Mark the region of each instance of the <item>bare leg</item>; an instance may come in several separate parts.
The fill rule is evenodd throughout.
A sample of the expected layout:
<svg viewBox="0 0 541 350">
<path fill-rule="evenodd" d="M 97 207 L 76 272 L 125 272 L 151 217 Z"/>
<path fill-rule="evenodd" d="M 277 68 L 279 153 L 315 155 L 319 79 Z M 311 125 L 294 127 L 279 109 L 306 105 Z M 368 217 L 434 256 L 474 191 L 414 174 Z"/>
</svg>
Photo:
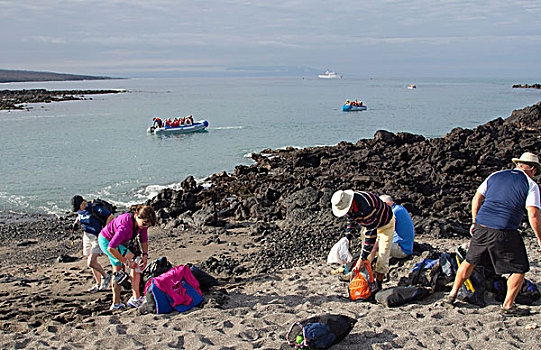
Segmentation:
<svg viewBox="0 0 541 350">
<path fill-rule="evenodd" d="M 525 274 L 511 274 L 508 279 L 507 284 L 507 292 L 506 297 L 502 306 L 505 309 L 509 309 L 513 307 L 514 301 L 520 290 L 524 281 Z"/>
<path fill-rule="evenodd" d="M 114 279 L 112 279 L 111 288 L 112 286 L 113 300 L 113 304 L 119 304 L 120 302 L 120 298 L 121 286 L 117 284 L 116 280 Z M 124 266 L 113 266 L 113 273 L 116 272 L 120 271 L 124 269 Z"/>
<path fill-rule="evenodd" d="M 132 290 L 132 294 L 134 298 L 138 299 L 140 296 L 140 291 L 139 287 L 140 279 L 140 273 L 135 272 L 135 269 L 131 269 L 131 273 Z"/>
<path fill-rule="evenodd" d="M 101 276 L 105 277 L 106 273 L 102 266 L 99 264 L 98 259 L 99 254 L 92 254 L 92 253 L 88 255 L 87 264 L 87 266 L 91 268 L 93 272 L 96 281 L 99 285 L 101 282 Z"/>
<path fill-rule="evenodd" d="M 452 289 L 450 293 L 451 296 L 456 296 L 460 287 L 471 275 L 475 267 L 476 266 L 469 263 L 465 260 L 460 264 L 460 265 L 457 271 L 456 275 Z"/>
</svg>

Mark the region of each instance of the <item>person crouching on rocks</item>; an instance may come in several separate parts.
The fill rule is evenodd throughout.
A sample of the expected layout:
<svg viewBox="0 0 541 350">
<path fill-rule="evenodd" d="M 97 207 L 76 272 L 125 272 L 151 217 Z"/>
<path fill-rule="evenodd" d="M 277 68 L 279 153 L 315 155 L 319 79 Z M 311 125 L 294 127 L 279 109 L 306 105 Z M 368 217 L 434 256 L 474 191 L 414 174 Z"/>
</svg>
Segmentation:
<svg viewBox="0 0 541 350">
<path fill-rule="evenodd" d="M 140 273 L 147 263 L 148 255 L 148 227 L 155 225 L 156 221 L 156 215 L 154 209 L 150 206 L 146 206 L 138 205 L 133 212 L 123 214 L 118 216 L 105 227 L 101 230 L 98 240 L 101 248 L 108 256 L 113 268 L 114 273 L 124 272 L 125 265 L 130 269 L 132 292 L 132 296 L 127 303 L 130 307 L 139 308 L 142 304 L 144 299 L 140 295 L 139 282 L 140 284 Z M 120 301 L 120 295 L 121 287 L 114 278 L 112 285 L 113 302 L 109 310 L 121 309 L 127 306 Z M 140 260 L 139 264 L 133 259 L 138 257 L 138 248 L 137 238 L 139 238 L 140 244 Z"/>
<path fill-rule="evenodd" d="M 91 293 L 108 290 L 111 279 L 111 275 L 105 271 L 97 259 L 102 253 L 98 243 L 98 236 L 102 228 L 114 218 L 113 214 L 109 211 L 97 205 L 90 203 L 79 195 L 75 195 L 71 201 L 73 212 L 77 212 L 77 217 L 74 225 L 74 229 L 80 223 L 84 231 L 83 236 L 83 255 L 88 256 L 87 265 L 90 269 L 91 267 L 96 283 L 87 291 Z"/>
<path fill-rule="evenodd" d="M 380 289 L 384 278 L 389 270 L 389 262 L 393 237 L 395 229 L 395 218 L 391 208 L 387 205 L 377 196 L 372 193 L 368 192 L 348 190 L 343 191 L 341 190 L 334 193 L 331 199 L 333 214 L 338 217 L 346 216 L 347 220 L 346 236 L 350 241 L 353 234 L 357 231 L 357 227 L 361 225 L 361 237 L 364 242 L 361 255 L 354 267 L 354 270 L 359 270 L 363 261 L 368 259 L 372 251 L 377 239 L 379 242 L 379 248 L 377 252 L 378 257 L 375 270 L 375 277 Z"/>
</svg>

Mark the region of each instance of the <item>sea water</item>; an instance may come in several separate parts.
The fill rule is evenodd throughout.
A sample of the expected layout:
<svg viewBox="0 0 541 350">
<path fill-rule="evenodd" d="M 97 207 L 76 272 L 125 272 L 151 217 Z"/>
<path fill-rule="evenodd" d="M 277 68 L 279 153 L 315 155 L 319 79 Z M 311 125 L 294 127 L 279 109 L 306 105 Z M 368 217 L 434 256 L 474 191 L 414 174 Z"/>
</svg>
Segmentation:
<svg viewBox="0 0 541 350">
<path fill-rule="evenodd" d="M 90 198 L 100 197 L 123 207 L 146 200 L 166 187 L 178 188 L 182 180 L 191 175 L 200 180 L 214 173 L 233 171 L 236 165 L 253 163 L 248 155 L 266 148 L 299 147 L 336 144 L 341 141 L 355 142 L 362 138 L 371 138 L 377 130 L 383 129 L 395 132 L 409 132 L 431 137 L 440 137 L 456 127 L 472 128 L 498 117 L 507 117 L 514 111 L 541 101 L 541 90 L 511 89 L 512 84 L 532 82 L 495 79 L 436 79 L 346 78 L 338 80 L 326 80 L 309 77 L 259 78 L 205 78 L 131 79 L 96 81 L 0 84 L 0 89 L 127 89 L 126 93 L 87 96 L 88 100 L 29 105 L 31 110 L 0 112 L 0 210 L 8 210 L 66 214 L 71 197 L 77 193 Z M 166 136 L 149 135 L 145 132 L 154 117 L 182 117 L 189 115 L 210 121 L 206 132 Z M 369 106 L 367 111 L 342 112 L 341 107 L 345 99 L 357 99 Z M 416 84 L 416 89 L 406 89 L 412 83 Z"/>
</svg>

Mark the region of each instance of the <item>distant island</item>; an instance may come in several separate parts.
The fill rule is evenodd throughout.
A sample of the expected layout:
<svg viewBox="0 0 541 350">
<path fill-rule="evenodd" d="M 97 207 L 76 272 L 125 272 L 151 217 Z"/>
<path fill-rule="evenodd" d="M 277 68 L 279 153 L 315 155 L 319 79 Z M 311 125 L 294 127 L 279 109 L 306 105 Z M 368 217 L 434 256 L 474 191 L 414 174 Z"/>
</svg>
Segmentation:
<svg viewBox="0 0 541 350">
<path fill-rule="evenodd" d="M 528 88 L 537 89 L 541 89 L 541 84 L 531 84 L 533 85 L 525 84 L 516 84 L 511 87 L 513 88 Z"/>
<path fill-rule="evenodd" d="M 120 79 L 122 78 L 117 78 L 102 76 L 77 75 L 75 74 L 58 73 L 34 71 L 18 70 L 12 70 L 0 69 L 0 83 L 17 82 L 28 82 L 51 81 L 70 81 L 93 80 L 99 80 Z"/>
<path fill-rule="evenodd" d="M 107 94 L 128 92 L 125 90 L 56 90 L 51 91 L 44 89 L 25 89 L 21 90 L 0 90 L 0 110 L 16 110 L 29 109 L 25 104 L 32 103 L 46 103 L 73 100 L 83 100 L 87 99 L 85 95 Z"/>
</svg>

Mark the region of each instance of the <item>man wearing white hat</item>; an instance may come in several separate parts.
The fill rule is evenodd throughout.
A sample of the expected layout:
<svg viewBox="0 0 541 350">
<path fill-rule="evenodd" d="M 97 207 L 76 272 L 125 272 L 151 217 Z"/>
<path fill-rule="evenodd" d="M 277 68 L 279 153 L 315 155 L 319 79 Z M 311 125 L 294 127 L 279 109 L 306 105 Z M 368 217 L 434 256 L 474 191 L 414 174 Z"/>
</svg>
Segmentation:
<svg viewBox="0 0 541 350">
<path fill-rule="evenodd" d="M 472 201 L 472 227 L 470 231 L 472 235 L 467 255 L 457 272 L 453 287 L 446 301 L 449 305 L 453 305 L 460 286 L 470 277 L 475 266 L 480 264 L 494 270 L 498 274 L 510 274 L 507 283 L 507 293 L 499 313 L 505 317 L 529 315 L 529 310 L 516 308 L 514 302 L 523 284 L 525 273 L 529 271 L 529 262 L 523 239 L 518 231 L 525 209 L 527 210 L 529 222 L 541 247 L 541 208 L 539 187 L 533 180 L 534 176 L 541 173 L 541 165 L 537 156 L 526 151 L 520 158 L 511 159 L 516 165 L 515 169 L 496 172 L 490 175 L 479 187 Z"/>
<path fill-rule="evenodd" d="M 359 191 L 347 190 L 343 191 L 341 190 L 334 193 L 331 199 L 333 214 L 338 217 L 347 216 L 347 223 L 346 236 L 350 240 L 352 234 L 356 232 L 358 225 L 362 228 L 361 233 L 363 241 L 363 248 L 361 256 L 353 269 L 359 269 L 363 260 L 368 260 L 377 239 L 379 243 L 378 258 L 376 263 L 375 274 L 376 279 L 380 287 L 384 277 L 389 272 L 389 261 L 391 248 L 395 227 L 395 218 L 391 208 L 387 205 L 377 196 L 372 193 Z"/>
</svg>

